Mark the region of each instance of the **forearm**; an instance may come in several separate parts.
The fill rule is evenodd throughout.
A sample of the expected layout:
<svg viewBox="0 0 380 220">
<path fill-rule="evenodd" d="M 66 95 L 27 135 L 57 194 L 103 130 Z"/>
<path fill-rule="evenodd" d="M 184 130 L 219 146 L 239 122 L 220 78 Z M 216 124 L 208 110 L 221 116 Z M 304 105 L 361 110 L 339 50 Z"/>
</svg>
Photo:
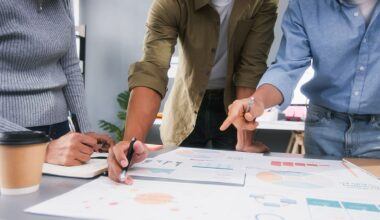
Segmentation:
<svg viewBox="0 0 380 220">
<path fill-rule="evenodd" d="M 247 98 L 253 95 L 251 94 L 254 94 L 255 90 L 255 89 L 250 88 L 246 87 L 236 87 L 236 98 L 238 99 L 242 99 Z"/>
<path fill-rule="evenodd" d="M 270 108 L 274 106 L 280 105 L 283 101 L 283 96 L 281 92 L 274 86 L 269 84 L 263 84 L 263 85 L 259 87 L 253 95 L 256 101 L 260 101 L 263 105 L 265 109 Z"/>
<path fill-rule="evenodd" d="M 160 107 L 161 97 L 157 92 L 149 88 L 143 87 L 137 87 L 132 90 L 128 108 L 125 127 L 124 140 L 127 141 L 131 140 L 134 137 L 144 142 L 149 131 L 155 119 Z"/>
</svg>

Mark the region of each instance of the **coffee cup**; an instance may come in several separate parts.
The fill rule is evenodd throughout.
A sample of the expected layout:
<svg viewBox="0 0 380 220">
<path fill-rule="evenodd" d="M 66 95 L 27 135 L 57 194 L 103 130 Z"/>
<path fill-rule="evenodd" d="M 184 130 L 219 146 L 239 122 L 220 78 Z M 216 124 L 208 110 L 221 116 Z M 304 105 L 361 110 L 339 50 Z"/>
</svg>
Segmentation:
<svg viewBox="0 0 380 220">
<path fill-rule="evenodd" d="M 43 133 L 30 131 L 22 131 L 18 132 L 0 132 L 0 186 L 2 195 L 17 195 L 26 194 L 38 191 L 42 175 L 42 167 L 45 159 L 46 149 L 50 138 Z"/>
</svg>

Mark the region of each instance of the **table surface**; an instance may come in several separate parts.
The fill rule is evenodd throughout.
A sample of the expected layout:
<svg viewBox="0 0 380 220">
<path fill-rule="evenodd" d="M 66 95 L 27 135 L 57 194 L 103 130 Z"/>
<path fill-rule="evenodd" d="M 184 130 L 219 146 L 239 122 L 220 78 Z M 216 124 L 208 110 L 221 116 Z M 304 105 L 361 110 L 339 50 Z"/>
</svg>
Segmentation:
<svg viewBox="0 0 380 220">
<path fill-rule="evenodd" d="M 0 219 L 9 220 L 15 220 L 17 219 L 24 220 L 28 219 L 33 220 L 44 220 L 65 219 L 67 218 L 58 217 L 37 215 L 23 212 L 25 209 L 54 197 L 55 197 L 74 189 L 92 180 L 59 177 L 49 176 L 44 175 L 40 186 L 40 190 L 34 193 L 26 195 L 18 196 L 8 196 L 0 195 Z"/>
<path fill-rule="evenodd" d="M 94 179 L 82 179 L 70 178 L 51 176 L 44 175 L 40 187 L 39 191 L 31 194 L 19 196 L 6 196 L 0 195 L 0 220 L 11 220 L 15 219 L 30 220 L 47 220 L 66 219 L 70 219 L 68 218 L 49 216 L 37 215 L 23 212 L 25 211 L 22 211 L 32 206 L 62 194 L 70 191 L 80 186 L 93 180 Z M 278 153 L 271 153 L 270 156 L 293 157 L 304 157 L 301 155 L 294 155 Z M 164 150 L 150 155 L 152 158 L 158 154 L 166 152 L 171 150 L 174 148 L 167 148 Z M 326 157 L 324 158 L 318 158 L 321 159 L 334 159 Z M 380 160 L 378 164 L 380 165 Z"/>
<path fill-rule="evenodd" d="M 305 122 L 301 121 L 290 121 L 282 120 L 278 120 L 276 121 L 258 121 L 259 125 L 257 129 L 268 130 L 275 130 L 294 131 L 304 131 L 305 129 Z M 162 121 L 162 119 L 156 119 L 154 123 L 156 125 L 161 125 Z"/>
<path fill-rule="evenodd" d="M 73 218 L 68 218 L 51 216 L 47 216 L 32 214 L 24 212 L 24 210 L 32 206 L 47 200 L 63 194 L 72 190 L 97 178 L 87 179 L 83 179 L 62 177 L 46 175 L 43 175 L 42 180 L 39 191 L 27 195 L 13 196 L 8 196 L 0 195 L 0 220 L 46 220 L 67 219 L 71 219 Z M 160 154 L 165 153 L 176 148 L 174 147 L 169 147 L 156 152 L 150 153 L 149 157 L 154 157 Z"/>
</svg>

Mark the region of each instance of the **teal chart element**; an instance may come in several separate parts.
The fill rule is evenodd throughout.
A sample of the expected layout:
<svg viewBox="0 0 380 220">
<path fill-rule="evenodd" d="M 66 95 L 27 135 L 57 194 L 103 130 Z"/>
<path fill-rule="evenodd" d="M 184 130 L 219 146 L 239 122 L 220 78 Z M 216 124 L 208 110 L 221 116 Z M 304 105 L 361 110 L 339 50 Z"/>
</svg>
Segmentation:
<svg viewBox="0 0 380 220">
<path fill-rule="evenodd" d="M 228 164 L 217 163 L 213 162 L 200 162 L 202 163 L 197 163 L 192 166 L 193 168 L 210 169 L 224 170 L 228 170 L 230 171 L 234 170 L 232 166 Z"/>
<path fill-rule="evenodd" d="M 278 208 L 287 206 L 292 205 L 296 205 L 297 203 L 297 201 L 293 199 L 278 195 L 266 194 L 258 194 L 252 193 L 254 194 L 250 194 L 249 197 L 252 198 L 258 203 L 264 206 L 269 207 L 273 207 Z"/>
<path fill-rule="evenodd" d="M 310 206 L 317 206 L 330 208 L 334 208 L 350 210 L 363 211 L 372 212 L 376 212 L 380 213 L 380 209 L 374 204 L 363 203 L 349 202 L 329 200 L 311 198 L 307 198 L 307 204 Z"/>
</svg>

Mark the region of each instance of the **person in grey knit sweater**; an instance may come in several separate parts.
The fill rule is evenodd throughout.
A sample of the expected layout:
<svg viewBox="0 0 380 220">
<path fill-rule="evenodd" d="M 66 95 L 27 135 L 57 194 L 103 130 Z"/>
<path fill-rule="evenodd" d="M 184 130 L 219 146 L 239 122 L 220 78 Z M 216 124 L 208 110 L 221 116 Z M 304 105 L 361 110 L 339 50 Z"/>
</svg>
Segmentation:
<svg viewBox="0 0 380 220">
<path fill-rule="evenodd" d="M 110 137 L 92 132 L 88 120 L 85 104 L 84 82 L 80 71 L 79 62 L 76 52 L 75 31 L 70 0 L 2 0 L 0 4 L 0 132 L 32 130 L 42 131 L 48 134 L 53 140 L 49 143 L 46 156 L 46 162 L 55 164 L 71 166 L 87 162 L 94 151 L 98 149 L 98 143 L 102 142 L 110 145 L 114 144 Z M 81 133 L 70 133 L 67 121 L 68 111 L 74 113 L 77 117 Z"/>
</svg>

